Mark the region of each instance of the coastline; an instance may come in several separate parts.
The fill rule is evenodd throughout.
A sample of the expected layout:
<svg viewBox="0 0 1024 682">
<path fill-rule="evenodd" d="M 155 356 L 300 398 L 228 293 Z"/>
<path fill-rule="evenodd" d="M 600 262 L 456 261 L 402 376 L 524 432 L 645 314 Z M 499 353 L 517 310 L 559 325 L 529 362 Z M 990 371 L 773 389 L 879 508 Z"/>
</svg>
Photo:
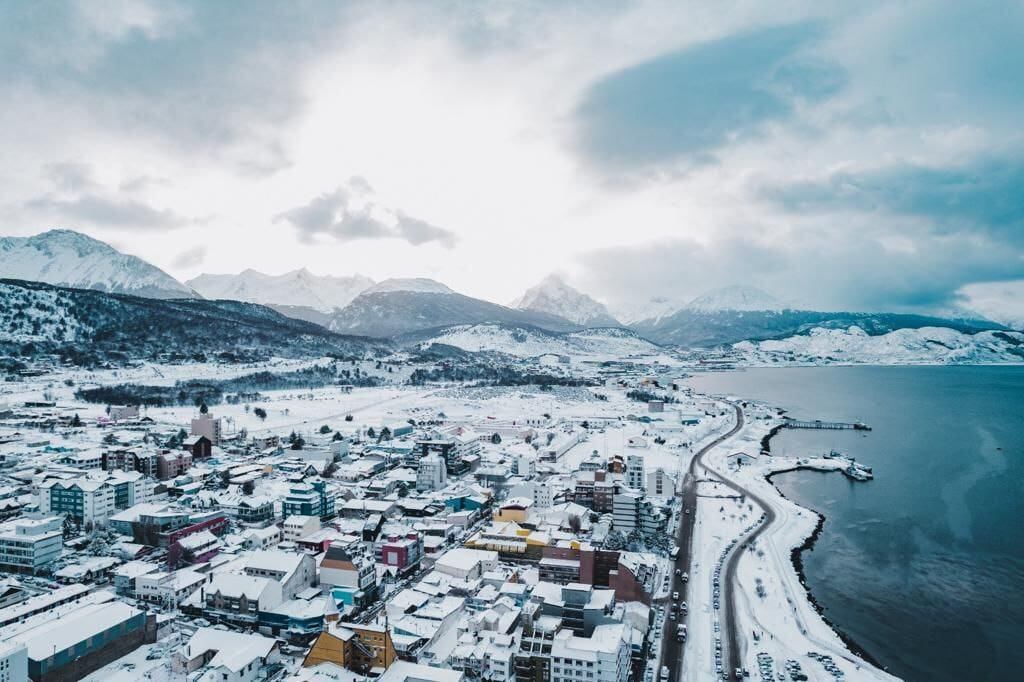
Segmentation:
<svg viewBox="0 0 1024 682">
<path fill-rule="evenodd" d="M 804 588 L 807 599 L 821 618 L 836 634 L 855 656 L 883 671 L 889 671 L 885 666 L 847 633 L 840 628 L 825 615 L 823 606 L 817 601 L 806 579 L 802 558 L 802 554 L 806 551 L 811 551 L 822 533 L 826 519 L 825 515 L 815 510 L 800 504 L 789 498 L 779 489 L 772 479 L 776 475 L 806 470 L 802 467 L 794 467 L 789 469 L 777 470 L 764 477 L 772 486 L 780 497 L 811 511 L 816 515 L 818 520 L 814 529 L 810 535 L 805 538 L 802 544 L 791 549 L 790 556 L 791 562 L 800 583 Z M 768 440 L 780 430 L 781 426 L 773 429 L 764 439 Z"/>
</svg>

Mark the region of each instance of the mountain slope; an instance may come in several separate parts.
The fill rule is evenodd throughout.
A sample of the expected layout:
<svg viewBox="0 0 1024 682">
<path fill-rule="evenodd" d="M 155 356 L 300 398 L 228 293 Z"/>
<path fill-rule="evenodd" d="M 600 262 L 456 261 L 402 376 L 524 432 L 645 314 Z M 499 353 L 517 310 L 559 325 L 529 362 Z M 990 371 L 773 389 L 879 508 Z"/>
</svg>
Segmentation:
<svg viewBox="0 0 1024 682">
<path fill-rule="evenodd" d="M 476 324 L 489 322 L 528 325 L 556 331 L 576 330 L 578 326 L 567 320 L 547 313 L 517 310 L 457 293 L 432 280 L 386 280 L 357 296 L 348 306 L 334 314 L 328 326 L 334 332 L 380 337 L 388 337 L 417 331 L 464 324 Z"/>
<path fill-rule="evenodd" d="M 1024 363 L 1024 332 L 984 331 L 968 334 L 945 327 L 905 328 L 878 335 L 871 335 L 857 326 L 846 329 L 814 328 L 807 334 L 781 339 L 756 342 L 746 341 L 734 344 L 733 348 L 744 356 L 746 364 L 802 363 L 819 364 L 837 363 L 868 364 L 949 364 Z"/>
<path fill-rule="evenodd" d="M 317 276 L 304 268 L 279 275 L 269 275 L 250 269 L 235 275 L 202 274 L 188 281 L 188 285 L 205 297 L 213 299 L 229 299 L 269 305 L 308 308 L 324 313 L 343 308 L 359 294 L 373 285 L 373 280 L 358 274 L 349 277 Z"/>
<path fill-rule="evenodd" d="M 71 230 L 57 229 L 26 238 L 10 237 L 0 239 L 0 278 L 7 278 L 42 282 L 56 285 L 164 299 L 197 297 L 196 293 L 158 268 L 137 257 L 120 253 L 105 243 Z"/>
<path fill-rule="evenodd" d="M 732 285 L 707 292 L 689 302 L 685 307 L 691 311 L 708 312 L 714 312 L 727 310 L 736 311 L 779 311 L 786 307 L 778 299 L 764 291 L 754 287 L 738 285 Z"/>
<path fill-rule="evenodd" d="M 320 356 L 328 353 L 346 356 L 359 355 L 382 348 L 383 343 L 331 333 L 318 325 L 289 318 L 265 307 L 250 303 L 193 299 L 162 300 L 6 279 L 0 281 L 0 354 L 28 354 L 35 357 L 49 352 L 75 359 L 86 358 L 90 361 L 134 359 L 170 356 L 225 355 L 235 358 L 266 357 L 272 355 L 287 357 Z"/>
<path fill-rule="evenodd" d="M 550 353 L 573 356 L 584 356 L 594 359 L 624 358 L 629 356 L 659 354 L 661 349 L 628 330 L 617 328 L 588 329 L 572 332 L 553 332 L 534 327 L 526 327 L 497 324 L 479 324 L 475 325 L 459 325 L 435 331 L 417 345 L 423 351 L 437 345 L 457 348 L 471 352 L 496 352 L 523 358 Z"/>
<path fill-rule="evenodd" d="M 556 315 L 581 325 L 591 327 L 619 326 L 619 322 L 611 315 L 605 306 L 587 295 L 566 284 L 558 275 L 550 275 L 539 283 L 525 292 L 521 297 L 511 304 L 513 308 Z"/>
</svg>

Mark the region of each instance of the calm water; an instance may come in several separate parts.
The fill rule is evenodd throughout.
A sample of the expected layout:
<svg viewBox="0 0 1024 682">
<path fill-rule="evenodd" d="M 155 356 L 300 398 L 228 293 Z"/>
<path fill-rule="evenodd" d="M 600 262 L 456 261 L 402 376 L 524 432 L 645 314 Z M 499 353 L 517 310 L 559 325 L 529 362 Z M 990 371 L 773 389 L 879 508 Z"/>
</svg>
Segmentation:
<svg viewBox="0 0 1024 682">
<path fill-rule="evenodd" d="M 855 484 L 839 474 L 796 472 L 773 479 L 786 496 L 823 513 L 828 519 L 814 550 L 803 554 L 808 584 L 829 619 L 895 674 L 910 680 L 1024 680 L 1024 367 L 831 367 L 770 369 L 700 375 L 690 382 L 697 390 L 755 398 L 789 410 L 793 417 L 843 421 L 861 420 L 873 427 L 872 433 L 784 430 L 772 442 L 772 452 L 790 455 L 815 454 L 836 448 L 875 468 L 875 481 Z"/>
</svg>

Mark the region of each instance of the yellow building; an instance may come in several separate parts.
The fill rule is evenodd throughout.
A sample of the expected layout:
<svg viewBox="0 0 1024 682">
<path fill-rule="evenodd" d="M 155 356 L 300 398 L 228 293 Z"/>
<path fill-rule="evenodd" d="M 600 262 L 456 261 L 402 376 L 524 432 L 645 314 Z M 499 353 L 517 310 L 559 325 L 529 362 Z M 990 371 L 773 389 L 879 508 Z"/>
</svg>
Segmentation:
<svg viewBox="0 0 1024 682">
<path fill-rule="evenodd" d="M 378 674 L 389 667 L 396 659 L 396 654 L 390 634 L 383 625 L 371 624 L 361 624 L 341 622 L 330 624 L 328 628 L 317 637 L 303 663 L 304 668 L 324 662 L 330 662 L 350 670 L 364 674 L 376 669 Z"/>
</svg>

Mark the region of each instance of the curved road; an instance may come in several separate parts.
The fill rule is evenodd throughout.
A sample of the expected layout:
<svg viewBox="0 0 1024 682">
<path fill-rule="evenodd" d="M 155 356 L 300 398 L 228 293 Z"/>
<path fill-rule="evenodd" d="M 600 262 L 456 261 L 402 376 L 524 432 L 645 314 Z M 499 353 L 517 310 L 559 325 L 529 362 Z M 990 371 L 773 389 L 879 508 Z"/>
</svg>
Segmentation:
<svg viewBox="0 0 1024 682">
<path fill-rule="evenodd" d="M 736 415 L 736 423 L 728 432 L 718 437 L 700 449 L 691 461 L 684 482 L 681 496 L 681 509 L 690 509 L 690 514 L 681 513 L 681 518 L 675 544 L 681 548 L 674 567 L 687 574 L 691 573 L 692 553 L 691 541 L 696 514 L 697 482 L 696 470 L 698 465 L 703 466 L 700 460 L 711 450 L 736 435 L 744 426 L 743 414 L 739 406 L 733 405 Z M 668 665 L 672 671 L 670 679 L 675 680 L 680 678 L 684 648 L 684 643 L 677 641 L 676 625 L 686 619 L 673 621 L 668 618 L 667 608 L 663 629 L 663 638 L 661 660 L 663 665 Z M 688 599 L 687 584 L 673 575 L 671 591 L 679 591 L 682 602 Z M 664 600 L 670 605 L 670 600 Z"/>
</svg>

